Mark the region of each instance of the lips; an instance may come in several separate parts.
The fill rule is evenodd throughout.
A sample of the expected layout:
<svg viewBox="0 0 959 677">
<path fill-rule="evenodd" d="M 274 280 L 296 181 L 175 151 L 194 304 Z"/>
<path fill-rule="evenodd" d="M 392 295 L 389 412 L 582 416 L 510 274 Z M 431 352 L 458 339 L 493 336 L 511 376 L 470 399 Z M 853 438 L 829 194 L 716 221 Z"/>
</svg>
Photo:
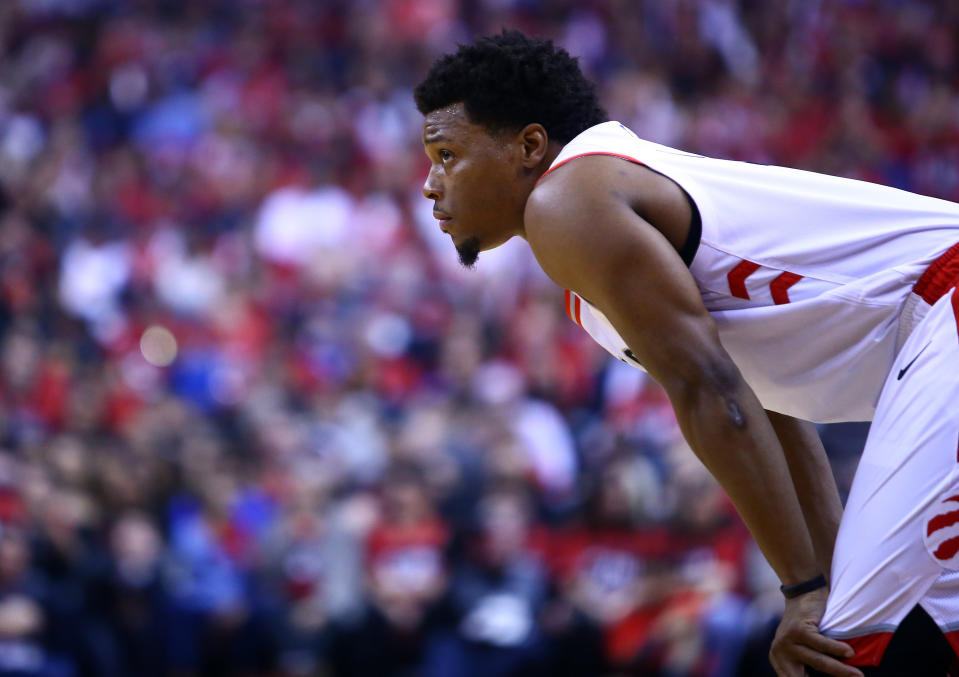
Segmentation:
<svg viewBox="0 0 959 677">
<path fill-rule="evenodd" d="M 434 210 L 433 214 L 434 218 L 440 222 L 440 227 L 443 232 L 447 232 L 446 227 L 447 223 L 452 219 L 452 217 L 442 212 L 436 211 Z"/>
</svg>

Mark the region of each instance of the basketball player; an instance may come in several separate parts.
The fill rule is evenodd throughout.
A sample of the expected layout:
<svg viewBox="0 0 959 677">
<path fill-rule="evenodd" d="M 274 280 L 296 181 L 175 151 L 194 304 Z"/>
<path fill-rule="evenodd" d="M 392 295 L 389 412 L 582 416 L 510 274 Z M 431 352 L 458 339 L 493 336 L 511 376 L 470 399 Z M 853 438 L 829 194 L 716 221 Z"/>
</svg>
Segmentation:
<svg viewBox="0 0 959 677">
<path fill-rule="evenodd" d="M 506 31 L 439 59 L 414 94 L 424 117 L 423 140 L 431 165 L 423 190 L 464 265 L 471 266 L 481 252 L 517 236 L 525 238 L 545 272 L 566 291 L 567 313 L 616 358 L 645 369 L 666 389 L 688 443 L 727 491 L 783 585 L 785 612 L 769 655 L 781 677 L 801 676 L 805 666 L 836 676 L 895 674 L 942 676 L 959 645 L 959 275 L 959 205 L 877 185 L 776 167 L 706 158 L 648 142 L 606 116 L 574 59 L 551 44 Z M 874 421 L 844 513 L 813 422 Z M 920 645 L 928 664 L 892 665 L 889 658 Z"/>
</svg>

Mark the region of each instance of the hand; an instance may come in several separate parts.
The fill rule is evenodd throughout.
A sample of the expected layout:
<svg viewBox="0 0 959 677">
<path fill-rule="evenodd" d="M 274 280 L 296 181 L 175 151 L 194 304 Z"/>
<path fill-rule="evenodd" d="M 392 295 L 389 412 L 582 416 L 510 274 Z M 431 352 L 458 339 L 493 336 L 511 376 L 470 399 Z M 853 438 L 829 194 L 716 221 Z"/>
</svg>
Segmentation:
<svg viewBox="0 0 959 677">
<path fill-rule="evenodd" d="M 819 633 L 818 626 L 825 610 L 828 588 L 821 588 L 786 601 L 785 611 L 776 633 L 769 656 L 772 665 L 779 677 L 805 677 L 805 665 L 835 677 L 863 677 L 863 673 L 854 667 L 845 664 L 835 658 L 848 659 L 854 655 L 853 649 L 845 643 L 827 638 Z"/>
</svg>

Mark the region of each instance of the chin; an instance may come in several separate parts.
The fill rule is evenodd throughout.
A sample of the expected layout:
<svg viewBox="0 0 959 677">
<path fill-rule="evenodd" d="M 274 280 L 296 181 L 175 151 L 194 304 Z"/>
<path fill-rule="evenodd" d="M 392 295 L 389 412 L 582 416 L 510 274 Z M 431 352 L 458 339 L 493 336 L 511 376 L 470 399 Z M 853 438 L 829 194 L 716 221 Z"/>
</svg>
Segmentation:
<svg viewBox="0 0 959 677">
<path fill-rule="evenodd" d="M 471 236 L 456 244 L 456 249 L 459 256 L 460 263 L 467 268 L 472 268 L 475 264 L 480 252 L 483 251 L 482 243 L 477 237 Z"/>
</svg>

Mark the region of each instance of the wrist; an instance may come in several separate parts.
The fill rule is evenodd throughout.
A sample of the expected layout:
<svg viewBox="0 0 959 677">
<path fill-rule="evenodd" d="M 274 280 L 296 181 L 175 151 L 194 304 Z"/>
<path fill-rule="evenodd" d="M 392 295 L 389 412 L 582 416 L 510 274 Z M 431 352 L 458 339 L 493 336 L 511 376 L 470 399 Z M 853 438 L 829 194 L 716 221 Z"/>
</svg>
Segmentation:
<svg viewBox="0 0 959 677">
<path fill-rule="evenodd" d="M 788 599 L 792 599 L 807 593 L 827 587 L 828 583 L 824 575 L 820 573 L 814 577 L 800 582 L 788 585 L 781 585 L 780 589 L 783 595 Z"/>
</svg>

